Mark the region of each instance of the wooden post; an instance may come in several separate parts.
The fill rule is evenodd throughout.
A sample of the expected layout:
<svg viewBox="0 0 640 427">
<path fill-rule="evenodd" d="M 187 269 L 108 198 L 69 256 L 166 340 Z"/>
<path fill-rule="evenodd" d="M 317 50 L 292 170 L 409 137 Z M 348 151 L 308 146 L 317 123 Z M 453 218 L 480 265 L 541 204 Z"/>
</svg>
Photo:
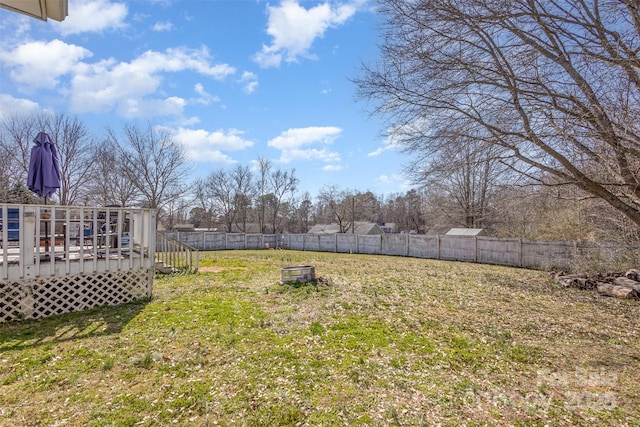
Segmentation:
<svg viewBox="0 0 640 427">
<path fill-rule="evenodd" d="M 36 213 L 34 209 L 30 207 L 22 209 L 21 221 L 19 225 L 20 261 L 22 268 L 22 278 L 28 279 L 35 276 L 34 256 L 39 256 L 39 235 L 36 243 L 35 227 L 36 229 Z M 34 253 L 34 246 L 35 245 L 36 250 Z"/>
</svg>

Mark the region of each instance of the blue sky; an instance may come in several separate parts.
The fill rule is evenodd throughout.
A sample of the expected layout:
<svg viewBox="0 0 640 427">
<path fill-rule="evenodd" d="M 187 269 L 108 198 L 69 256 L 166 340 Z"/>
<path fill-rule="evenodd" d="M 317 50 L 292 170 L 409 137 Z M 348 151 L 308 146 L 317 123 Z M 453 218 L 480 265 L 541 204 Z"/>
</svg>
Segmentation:
<svg viewBox="0 0 640 427">
<path fill-rule="evenodd" d="M 385 194 L 408 191 L 408 184 L 400 172 L 409 159 L 380 135 L 384 122 L 365 113 L 366 103 L 355 98 L 355 86 L 348 80 L 359 75 L 361 63 L 373 63 L 378 57 L 379 17 L 375 14 L 372 0 L 335 1 L 187 0 L 150 1 L 69 0 L 69 16 L 61 23 L 50 20 L 45 22 L 0 9 L 0 116 L 46 110 L 80 117 L 96 137 L 102 136 L 107 125 L 119 131 L 124 123 L 149 123 L 170 130 L 175 140 L 184 146 L 195 177 L 205 176 L 212 170 L 250 164 L 259 157 L 270 159 L 276 168 L 295 169 L 301 182 L 300 189 L 315 196 L 324 186 L 335 185 L 341 188 Z"/>
</svg>

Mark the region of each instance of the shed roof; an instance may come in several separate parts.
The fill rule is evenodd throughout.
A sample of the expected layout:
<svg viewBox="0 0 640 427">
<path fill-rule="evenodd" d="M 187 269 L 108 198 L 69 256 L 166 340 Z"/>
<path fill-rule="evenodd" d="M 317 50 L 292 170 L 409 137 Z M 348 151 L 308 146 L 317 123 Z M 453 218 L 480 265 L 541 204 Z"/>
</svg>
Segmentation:
<svg viewBox="0 0 640 427">
<path fill-rule="evenodd" d="M 447 233 L 446 231 L 446 235 L 467 236 L 486 236 L 486 232 L 484 229 L 478 228 L 451 228 Z"/>
<path fill-rule="evenodd" d="M 355 227 L 354 234 L 367 235 L 373 235 L 384 234 L 384 232 L 376 223 L 366 222 L 361 222 L 355 221 Z M 308 232 L 310 234 L 336 234 L 340 232 L 339 224 L 335 223 L 330 224 L 317 224 L 312 227 Z M 346 233 L 351 233 L 351 228 L 350 230 Z"/>
</svg>

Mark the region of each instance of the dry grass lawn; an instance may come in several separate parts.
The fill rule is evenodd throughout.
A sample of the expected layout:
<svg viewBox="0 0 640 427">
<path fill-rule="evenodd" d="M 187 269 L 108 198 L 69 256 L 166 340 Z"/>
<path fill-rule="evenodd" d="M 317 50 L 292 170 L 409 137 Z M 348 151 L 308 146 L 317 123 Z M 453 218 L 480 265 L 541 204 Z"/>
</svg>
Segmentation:
<svg viewBox="0 0 640 427">
<path fill-rule="evenodd" d="M 196 275 L 157 278 L 152 300 L 60 316 L 44 320 L 0 325 L 0 426 L 147 426 L 170 425 L 203 426 L 324 426 L 541 425 L 640 426 L 640 348 L 640 303 L 601 297 L 591 291 L 565 289 L 554 283 L 547 273 L 495 266 L 394 257 L 268 250 L 201 252 L 201 271 Z M 280 285 L 280 267 L 313 264 L 321 283 Z"/>
</svg>

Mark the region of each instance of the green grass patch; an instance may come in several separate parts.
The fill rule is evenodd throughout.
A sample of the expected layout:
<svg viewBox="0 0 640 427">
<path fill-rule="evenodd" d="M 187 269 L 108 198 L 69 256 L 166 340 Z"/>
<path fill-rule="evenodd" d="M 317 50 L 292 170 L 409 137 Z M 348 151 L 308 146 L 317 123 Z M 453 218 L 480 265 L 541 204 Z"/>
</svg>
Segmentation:
<svg viewBox="0 0 640 427">
<path fill-rule="evenodd" d="M 202 252 L 200 274 L 156 278 L 153 298 L 147 301 L 0 326 L 0 425 L 141 426 L 171 425 L 332 426 L 443 425 L 640 425 L 640 374 L 636 368 L 640 351 L 640 332 L 634 326 L 640 314 L 638 303 L 598 297 L 595 293 L 558 287 L 545 273 L 504 267 L 397 257 L 266 250 Z M 312 264 L 322 281 L 280 285 L 281 267 Z"/>
</svg>

